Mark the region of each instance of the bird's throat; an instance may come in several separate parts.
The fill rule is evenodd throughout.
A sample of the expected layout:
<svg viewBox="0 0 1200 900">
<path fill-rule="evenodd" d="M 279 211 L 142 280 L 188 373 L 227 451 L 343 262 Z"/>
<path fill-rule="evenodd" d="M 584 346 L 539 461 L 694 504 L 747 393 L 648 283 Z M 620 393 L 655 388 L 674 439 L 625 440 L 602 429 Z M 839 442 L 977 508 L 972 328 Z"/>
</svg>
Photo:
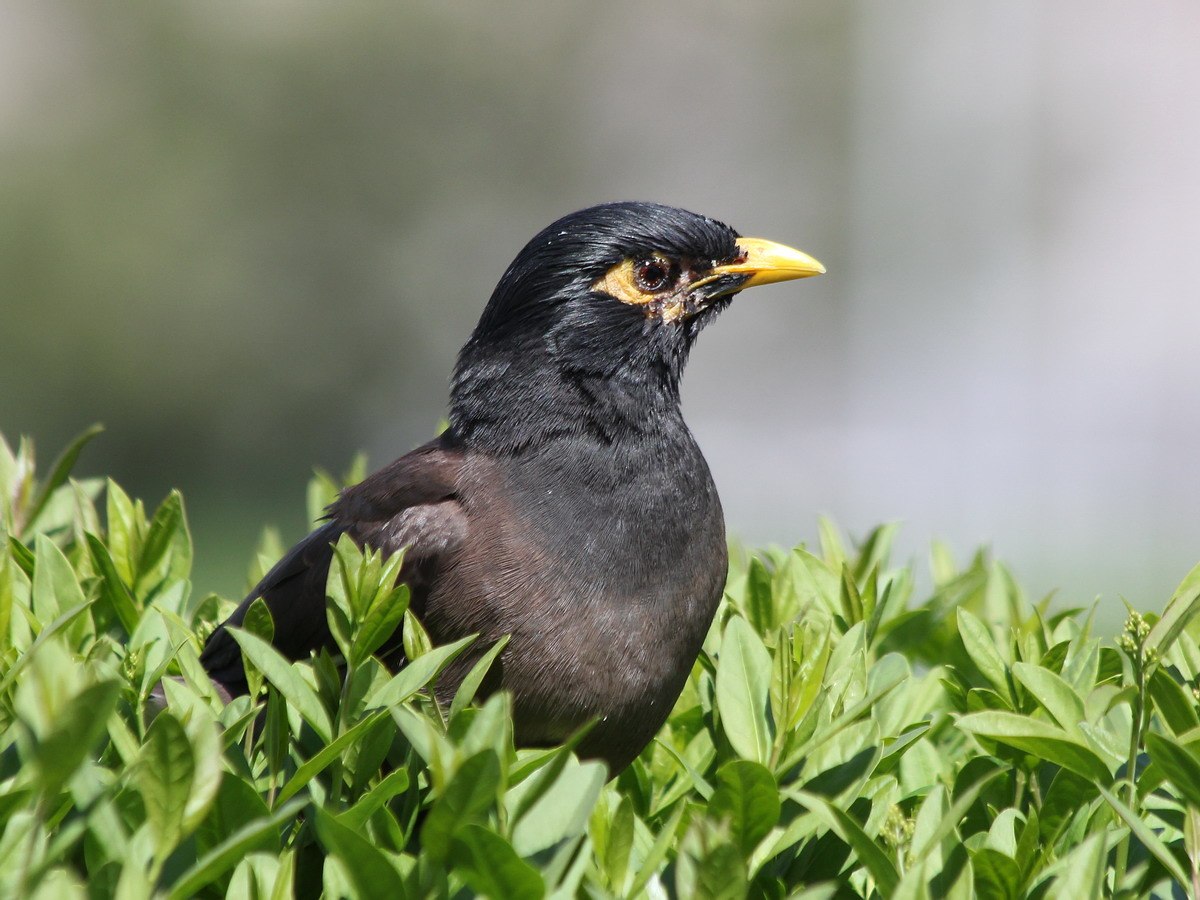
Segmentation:
<svg viewBox="0 0 1200 900">
<path fill-rule="evenodd" d="M 579 380 L 530 386 L 508 382 L 483 388 L 489 399 L 484 401 L 472 391 L 466 391 L 452 407 L 451 422 L 455 432 L 466 445 L 493 453 L 516 454 L 547 449 L 560 442 L 586 440 L 602 446 L 621 444 L 660 433 L 665 425 L 683 427 L 678 404 L 651 392 L 614 390 L 608 385 Z"/>
<path fill-rule="evenodd" d="M 496 350 L 472 355 L 465 352 L 457 367 L 451 395 L 450 420 L 456 434 L 468 445 L 497 453 L 517 453 L 540 450 L 562 441 L 590 441 L 600 445 L 624 444 L 676 432 L 686 433 L 680 409 L 679 383 L 687 351 L 649 355 L 643 345 L 640 355 L 628 354 L 614 362 L 585 364 L 576 353 L 563 357 L 545 350 L 510 352 Z"/>
</svg>

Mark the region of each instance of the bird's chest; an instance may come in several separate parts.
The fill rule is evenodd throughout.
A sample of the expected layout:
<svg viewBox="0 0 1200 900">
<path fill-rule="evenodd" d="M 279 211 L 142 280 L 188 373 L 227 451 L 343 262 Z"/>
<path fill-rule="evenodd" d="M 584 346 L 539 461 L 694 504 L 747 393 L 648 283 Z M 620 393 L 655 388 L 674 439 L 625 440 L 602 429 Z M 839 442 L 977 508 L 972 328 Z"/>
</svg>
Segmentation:
<svg viewBox="0 0 1200 900">
<path fill-rule="evenodd" d="M 533 612 L 534 596 L 518 601 L 504 580 L 509 574 L 524 574 L 543 607 L 559 607 L 575 618 L 608 615 L 608 607 L 625 608 L 639 601 L 669 605 L 692 592 L 691 579 L 706 570 L 724 569 L 724 527 L 721 507 L 709 470 L 691 440 L 666 446 L 619 448 L 566 447 L 564 451 L 502 473 L 505 483 L 500 491 L 489 485 L 475 499 L 482 533 L 477 537 L 501 565 L 493 567 L 499 580 L 491 588 L 500 612 L 512 601 L 517 617 Z"/>
<path fill-rule="evenodd" d="M 446 582 L 458 601 L 451 607 L 432 600 L 426 615 L 432 628 L 449 636 L 477 632 L 491 637 L 512 636 L 502 659 L 504 685 L 512 690 L 524 741 L 559 740 L 592 717 L 629 730 L 655 730 L 670 709 L 696 656 L 720 596 L 727 569 L 723 516 L 709 470 L 691 443 L 670 452 L 614 453 L 595 458 L 546 460 L 537 465 L 496 473 L 464 499 L 472 522 L 472 552 L 456 563 Z"/>
</svg>

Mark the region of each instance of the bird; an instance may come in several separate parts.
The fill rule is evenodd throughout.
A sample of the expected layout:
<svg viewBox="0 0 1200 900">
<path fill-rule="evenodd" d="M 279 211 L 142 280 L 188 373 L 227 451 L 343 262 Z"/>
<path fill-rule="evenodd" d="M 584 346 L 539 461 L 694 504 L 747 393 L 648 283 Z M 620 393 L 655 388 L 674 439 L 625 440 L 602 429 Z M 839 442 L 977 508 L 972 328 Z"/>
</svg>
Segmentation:
<svg viewBox="0 0 1200 900">
<path fill-rule="evenodd" d="M 602 760 L 614 776 L 629 765 L 658 732 L 687 681 L 722 595 L 729 568 L 724 516 L 710 469 L 681 412 L 680 380 L 697 336 L 746 288 L 825 273 L 824 267 L 807 253 L 771 241 L 747 238 L 715 219 L 653 202 L 614 202 L 567 214 L 534 236 L 504 272 L 456 362 L 450 386 L 448 425 L 440 435 L 339 493 L 320 525 L 282 557 L 207 640 L 200 659 L 213 680 L 234 696 L 248 691 L 239 647 L 228 629 L 241 624 L 252 601 L 261 597 L 274 619 L 274 647 L 293 661 L 332 644 L 326 613 L 326 582 L 336 541 L 347 534 L 357 545 L 390 554 L 405 549 L 398 580 L 409 585 L 412 610 L 436 644 L 477 634 L 477 640 L 439 677 L 434 695 L 448 701 L 485 648 L 509 636 L 483 689 L 509 691 L 517 746 L 556 746 L 590 725 L 576 749 L 581 757 Z M 401 625 L 376 655 L 393 669 L 404 665 Z"/>
</svg>

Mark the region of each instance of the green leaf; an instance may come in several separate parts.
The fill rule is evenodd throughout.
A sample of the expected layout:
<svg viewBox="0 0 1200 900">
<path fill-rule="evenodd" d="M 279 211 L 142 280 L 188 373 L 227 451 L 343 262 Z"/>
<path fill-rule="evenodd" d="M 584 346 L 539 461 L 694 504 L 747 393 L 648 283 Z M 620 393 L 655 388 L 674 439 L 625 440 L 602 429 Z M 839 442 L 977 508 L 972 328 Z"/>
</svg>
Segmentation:
<svg viewBox="0 0 1200 900">
<path fill-rule="evenodd" d="M 1165 774 L 1187 803 L 1200 808 L 1200 759 L 1193 752 L 1170 737 L 1152 732 L 1146 735 L 1146 747 L 1152 760 Z"/>
<path fill-rule="evenodd" d="M 441 791 L 430 810 L 421 829 L 422 849 L 436 860 L 444 860 L 450 851 L 452 839 L 460 827 L 474 820 L 497 803 L 501 781 L 501 772 L 499 760 L 494 750 L 485 749 L 465 759 Z"/>
<path fill-rule="evenodd" d="M 521 856 L 528 856 L 555 845 L 560 841 L 583 833 L 594 806 L 608 776 L 606 767 L 601 763 L 594 761 L 579 763 L 569 760 L 556 780 L 540 797 L 527 808 L 511 830 L 512 845 Z M 531 783 L 531 778 L 513 791 L 518 791 Z"/>
<path fill-rule="evenodd" d="M 726 626 L 720 649 L 716 677 L 716 702 L 723 729 L 733 749 L 743 758 L 766 764 L 770 759 L 774 736 L 769 703 L 769 689 L 772 665 L 770 655 L 759 637 L 745 619 L 734 615 Z"/>
<path fill-rule="evenodd" d="M 11 558 L 20 570 L 28 577 L 32 577 L 35 569 L 35 557 L 33 552 L 15 537 L 9 536 L 8 549 Z"/>
<path fill-rule="evenodd" d="M 845 707 L 840 714 L 818 730 L 808 739 L 791 750 L 777 768 L 782 772 L 797 764 L 821 744 L 837 735 L 852 725 L 868 710 L 873 708 L 877 703 L 910 678 L 910 670 L 897 654 L 889 653 L 872 668 L 867 693 L 853 704 Z M 861 632 L 861 626 L 854 626 L 854 630 Z"/>
<path fill-rule="evenodd" d="M 864 634 L 865 640 L 868 646 L 875 646 L 878 630 L 891 599 L 892 583 L 888 583 L 883 589 L 883 596 L 878 596 L 880 588 L 880 573 L 875 568 L 868 573 L 866 583 L 862 592 L 862 598 L 866 628 Z"/>
<path fill-rule="evenodd" d="M 279 829 L 293 820 L 306 803 L 302 800 L 295 800 L 280 807 L 267 817 L 254 820 L 236 831 L 193 864 L 173 885 L 168 896 L 168 900 L 187 900 L 198 895 L 200 889 L 213 882 L 239 863 L 248 852 L 270 844 L 272 837 L 277 847 Z"/>
<path fill-rule="evenodd" d="M 704 846 L 699 832 L 695 832 L 682 845 L 676 858 L 675 873 L 675 896 L 705 900 L 736 900 L 747 896 L 748 891 L 746 866 L 736 848 L 726 843 L 715 843 Z"/>
<path fill-rule="evenodd" d="M 59 503 L 62 510 L 60 514 L 65 520 L 63 529 L 71 528 L 73 542 L 78 546 L 84 546 L 84 533 L 102 534 L 103 528 L 96 506 L 96 501 L 103 489 L 103 482 L 99 479 L 87 479 L 80 481 L 69 479 L 68 486 L 58 491 L 44 514 L 49 517 L 54 503 Z M 59 494 L 63 497 L 62 502 L 57 499 Z M 67 509 L 68 498 L 71 508 Z"/>
<path fill-rule="evenodd" d="M 1176 590 L 1162 616 L 1152 627 L 1144 643 L 1145 650 L 1156 649 L 1161 659 L 1165 655 L 1180 634 L 1200 609 L 1200 564 L 1196 564 Z"/>
<path fill-rule="evenodd" d="M 1023 662 L 1015 662 L 1012 667 L 1013 675 L 1045 710 L 1054 718 L 1058 725 L 1077 738 L 1082 738 L 1078 725 L 1085 720 L 1084 702 L 1063 678 L 1055 673 L 1036 665 Z"/>
<path fill-rule="evenodd" d="M 150 524 L 138 558 L 136 586 L 139 593 L 151 589 L 170 572 L 180 579 L 185 578 L 190 567 L 190 537 L 187 533 L 182 497 L 177 490 L 172 490 L 157 510 Z M 179 561 L 172 559 L 177 553 L 181 557 Z"/>
<path fill-rule="evenodd" d="M 15 588 L 15 577 L 14 570 L 15 566 L 6 544 L 0 544 L 0 659 L 11 645 L 12 637 L 11 630 Z"/>
<path fill-rule="evenodd" d="M 1062 874 L 1056 876 L 1051 890 L 1044 895 L 1058 898 L 1099 898 L 1104 895 L 1104 876 L 1105 866 L 1104 859 L 1106 848 L 1103 834 L 1094 834 L 1076 846 L 1062 858 Z"/>
<path fill-rule="evenodd" d="M 538 871 L 520 858 L 510 844 L 498 835 L 479 825 L 469 823 L 457 833 L 454 840 L 453 867 L 478 895 L 499 900 L 539 900 L 545 895 L 545 884 Z"/>
<path fill-rule="evenodd" d="M 778 787 L 771 772 L 757 763 L 745 760 L 734 760 L 721 767 L 717 774 L 718 786 L 708 804 L 707 813 L 712 819 L 728 821 L 732 840 L 741 852 L 743 859 L 747 859 L 760 842 L 778 822 L 781 810 Z"/>
<path fill-rule="evenodd" d="M 918 833 L 914 835 L 910 852 L 915 860 L 930 856 L 941 844 L 946 837 L 955 831 L 984 791 L 1002 774 L 1001 770 L 996 769 L 971 782 L 966 788 L 959 790 L 948 810 L 938 817 L 930 829 L 922 833 L 918 824 Z M 934 790 L 944 790 L 939 787 Z"/>
<path fill-rule="evenodd" d="M 356 666 L 371 655 L 391 637 L 408 609 L 410 597 L 408 585 L 401 584 L 374 603 L 361 623 L 351 647 L 350 657 L 351 665 Z"/>
<path fill-rule="evenodd" d="M 323 808 L 317 807 L 315 819 L 316 831 L 323 845 L 344 863 L 346 872 L 362 897 L 405 898 L 408 894 L 399 872 L 382 851 L 365 838 L 343 824 Z"/>
<path fill-rule="evenodd" d="M 174 849 L 183 836 L 184 816 L 195 774 L 195 759 L 192 745 L 182 725 L 169 711 L 163 711 L 154 720 L 147 732 L 136 774 L 138 787 L 155 840 L 155 856 L 161 864 Z"/>
<path fill-rule="evenodd" d="M 406 658 L 411 662 L 416 660 L 427 653 L 432 649 L 432 643 L 427 632 L 417 616 L 410 609 L 406 609 L 403 616 L 403 625 L 402 642 Z"/>
<path fill-rule="evenodd" d="M 193 748 L 195 771 L 192 788 L 185 807 L 183 827 L 185 834 L 193 832 L 208 813 L 215 800 L 224 776 L 222 765 L 222 747 L 213 716 L 208 710 L 201 710 L 203 703 L 197 695 L 197 702 L 182 723 Z M 199 693 L 193 687 L 194 696 Z"/>
<path fill-rule="evenodd" d="M 787 795 L 814 814 L 836 833 L 839 837 L 853 848 L 858 860 L 870 873 L 883 897 L 890 897 L 899 884 L 899 874 L 885 852 L 863 829 L 853 818 L 823 797 L 801 791 L 788 790 Z"/>
<path fill-rule="evenodd" d="M 846 804 L 850 803 L 876 766 L 881 755 L 878 724 L 871 721 L 861 721 L 851 725 L 817 747 L 806 762 L 803 772 L 802 785 L 806 791 L 833 799 L 841 798 Z"/>
<path fill-rule="evenodd" d="M 1048 843 L 1056 839 L 1078 811 L 1087 808 L 1098 796 L 1097 786 L 1086 778 L 1066 769 L 1060 769 L 1051 782 L 1039 811 L 1040 836 Z"/>
<path fill-rule="evenodd" d="M 618 804 L 616 811 L 608 822 L 606 841 L 603 850 L 603 866 L 610 885 L 616 893 L 620 894 L 628 877 L 630 857 L 635 835 L 635 819 L 632 801 L 628 796 L 623 796 Z M 604 815 L 607 811 L 601 805 L 596 807 L 596 814 Z"/>
<path fill-rule="evenodd" d="M 107 548 L 97 536 L 88 532 L 85 536 L 94 568 L 100 577 L 101 586 L 99 600 L 106 604 L 125 632 L 126 636 L 131 636 L 137 628 L 141 613 L 138 604 L 128 587 L 119 575 Z"/>
<path fill-rule="evenodd" d="M 272 814 L 265 801 L 251 781 L 242 779 L 250 777 L 244 772 L 230 772 L 219 784 L 210 811 L 200 822 L 196 830 L 195 838 L 198 856 L 205 855 L 225 841 L 230 835 Z M 265 836 L 260 844 L 251 849 L 263 849 L 278 848 L 278 841 Z M 232 760 L 237 757 L 231 754 Z"/>
<path fill-rule="evenodd" d="M 1184 844 L 1186 855 L 1191 865 L 1191 871 L 1193 882 L 1193 895 L 1200 893 L 1195 887 L 1196 883 L 1200 880 L 1200 809 L 1190 804 L 1186 810 L 1184 828 Z"/>
<path fill-rule="evenodd" d="M 659 832 L 649 850 L 644 857 L 631 886 L 626 894 L 627 897 L 640 897 L 646 886 L 655 875 L 676 839 L 680 821 L 682 820 L 686 807 L 681 803 L 675 809 L 671 817 Z"/>
<path fill-rule="evenodd" d="M 256 636 L 265 642 L 270 643 L 274 640 L 275 627 L 273 618 L 269 608 L 263 598 L 259 596 L 252 601 L 245 614 L 241 626 L 245 631 Z"/>
<path fill-rule="evenodd" d="M 997 650 L 991 632 L 978 618 L 965 608 L 958 608 L 957 613 L 958 631 L 966 652 L 982 675 L 1011 706 L 1013 702 L 1007 675 L 1007 666 Z"/>
<path fill-rule="evenodd" d="M 50 796 L 56 793 L 65 782 L 74 775 L 106 729 L 106 722 L 116 703 L 120 687 L 116 680 L 106 680 L 89 685 L 68 700 L 52 719 L 49 730 L 37 738 L 33 751 L 33 760 L 39 783 L 44 794 Z"/>
<path fill-rule="evenodd" d="M 589 725 L 579 729 L 562 745 L 542 752 L 519 763 L 510 773 L 510 782 L 516 785 L 506 794 L 505 803 L 510 827 L 517 822 L 554 786 L 567 766 L 578 761 L 571 755 L 594 726 Z"/>
<path fill-rule="evenodd" d="M 856 579 L 862 581 L 874 570 L 882 570 L 887 566 L 894 540 L 900 526 L 898 522 L 890 522 L 875 528 L 860 545 L 858 559 L 855 564 L 854 575 Z"/>
<path fill-rule="evenodd" d="M 764 562 L 759 557 L 752 557 L 747 567 L 743 605 L 747 616 L 758 631 L 766 631 L 780 624 L 776 621 L 775 600 L 772 590 L 772 577 Z"/>
<path fill-rule="evenodd" d="M 1131 810 L 1114 794 L 1102 786 L 1098 786 L 1100 793 L 1108 803 L 1150 853 L 1158 859 L 1181 887 L 1186 889 L 1192 885 L 1180 861 L 1143 819 Z"/>
<path fill-rule="evenodd" d="M 108 549 L 119 574 L 125 583 L 131 585 L 136 582 L 136 557 L 140 552 L 144 523 L 139 506 L 135 505 L 115 481 L 109 479 L 106 483 L 106 510 Z"/>
<path fill-rule="evenodd" d="M 700 896 L 947 898 L 1191 892 L 1192 862 L 1200 863 L 1200 649 L 1191 574 L 1162 618 L 1143 614 L 1166 654 L 1148 664 L 1136 804 L 1110 774 L 1128 758 L 1135 671 L 1126 653 L 1100 645 L 1086 611 L 1048 615 L 1046 602 L 1031 607 L 1006 572 L 981 554 L 961 572 L 943 558 L 934 597 L 916 603 L 911 569 L 884 570 L 888 534 L 869 539 L 848 557 L 826 526 L 832 567 L 803 550 L 734 554 L 730 583 L 704 647 L 655 743 L 614 780 L 600 762 L 577 762 L 584 729 L 559 746 L 513 750 L 512 696 L 494 689 L 504 645 L 467 640 L 430 648 L 415 618 L 408 638 L 415 657 L 393 674 L 372 656 L 400 615 L 392 584 L 396 559 L 350 545 L 338 584 L 347 667 L 323 650 L 316 661 L 287 662 L 270 644 L 276 626 L 259 600 L 238 630 L 247 668 L 266 667 L 271 694 L 219 701 L 199 660 L 197 641 L 231 606 L 217 597 L 188 603 L 184 505 L 168 498 L 148 522 L 143 505 L 112 486 L 107 537 L 97 520 L 93 492 L 66 481 L 46 501 L 28 545 L 0 533 L 0 823 L 0 884 L 24 896 L 271 896 L 326 889 L 333 897 L 380 893 L 375 878 L 412 896 Z M 8 465 L 0 447 L 1 506 L 28 502 L 37 488 L 28 447 Z M 464 674 L 448 712 L 431 691 Z M 166 711 L 142 702 L 160 676 Z M 866 619 L 845 631 L 842 604 Z"/>
<path fill-rule="evenodd" d="M 1013 900 L 1020 896 L 1021 873 L 1018 865 L 1012 858 L 992 848 L 983 847 L 971 855 L 974 872 L 976 896 L 982 900 Z"/>
<path fill-rule="evenodd" d="M 844 563 L 841 572 L 841 592 L 842 614 L 846 622 L 851 625 L 864 621 L 865 612 L 862 598 L 854 579 L 848 563 Z"/>
<path fill-rule="evenodd" d="M 1030 809 L 1024 825 L 1021 830 L 1014 857 L 1024 875 L 1032 872 L 1039 856 L 1043 850 L 1040 839 L 1040 829 L 1038 813 L 1036 809 Z"/>
<path fill-rule="evenodd" d="M 269 644 L 257 636 L 239 628 L 228 628 L 229 632 L 253 664 L 310 725 L 322 740 L 328 743 L 332 736 L 332 725 L 327 712 L 313 689 L 300 675 L 296 668 Z"/>
<path fill-rule="evenodd" d="M 1195 727 L 1200 727 L 1200 717 L 1197 716 L 1195 699 L 1163 668 L 1156 667 L 1150 677 L 1147 686 L 1155 708 L 1176 735 L 1181 734 Z"/>
<path fill-rule="evenodd" d="M 831 627 L 827 624 L 821 629 L 802 626 L 793 631 L 792 648 L 793 661 L 798 669 L 794 693 L 793 720 L 782 725 L 789 729 L 797 727 L 815 703 L 822 687 L 834 641 L 830 639 Z"/>
<path fill-rule="evenodd" d="M 363 718 L 351 728 L 340 735 L 303 763 L 280 791 L 277 798 L 276 803 L 284 802 L 292 797 L 318 774 L 342 756 L 345 751 L 355 743 L 387 713 L 383 711 L 379 711 Z"/>
<path fill-rule="evenodd" d="M 789 900 L 835 900 L 839 895 L 839 884 L 824 883 L 800 889 L 793 893 L 789 894 Z M 920 871 L 906 873 L 912 875 L 921 875 Z M 928 894 L 921 895 L 922 900 L 927 900 Z"/>
<path fill-rule="evenodd" d="M 401 732 L 411 745 L 414 751 L 426 762 L 434 778 L 439 780 L 446 776 L 451 768 L 454 750 L 440 723 L 435 723 L 432 717 L 419 714 L 407 705 L 392 706 L 388 710 Z"/>
<path fill-rule="evenodd" d="M 398 769 L 391 772 L 376 785 L 361 796 L 354 806 L 338 816 L 338 820 L 353 830 L 361 830 L 372 814 L 395 796 L 407 790 L 410 784 L 410 777 L 407 769 Z"/>
<path fill-rule="evenodd" d="M 801 548 L 796 548 L 789 562 L 793 571 L 795 587 L 801 605 L 815 604 L 831 613 L 840 612 L 837 606 L 839 600 L 841 560 L 832 565 Z"/>
<path fill-rule="evenodd" d="M 20 476 L 20 468 L 11 448 L 1 432 L 0 435 L 0 523 L 4 522 L 7 516 L 11 514 L 11 502 L 18 492 L 18 486 L 17 481 Z"/>
<path fill-rule="evenodd" d="M 48 621 L 55 618 L 65 610 L 85 603 L 86 599 L 72 566 L 54 542 L 44 535 L 38 534 L 35 539 L 35 567 L 32 586 L 32 609 L 41 621 Z M 74 641 L 79 641 L 79 636 L 73 633 L 79 629 L 72 629 Z"/>
<path fill-rule="evenodd" d="M 1001 742 L 1065 768 L 1082 776 L 1102 784 L 1112 784 L 1112 775 L 1108 767 L 1092 749 L 1063 729 L 1025 716 L 1002 711 L 987 711 L 960 716 L 957 723 L 960 730 Z"/>
<path fill-rule="evenodd" d="M 470 671 L 460 684 L 452 701 L 449 716 L 452 720 L 474 699 L 496 659 L 507 645 L 510 639 L 510 635 L 504 635 L 487 650 L 472 667 Z"/>
<path fill-rule="evenodd" d="M 434 679 L 476 639 L 475 634 L 454 642 L 433 648 L 430 652 L 407 664 L 387 682 L 368 695 L 367 702 L 368 707 L 381 707 L 397 705 L 404 702 L 423 689 Z"/>
<path fill-rule="evenodd" d="M 711 799 L 714 789 L 711 785 L 682 753 L 668 742 L 657 738 L 653 742 L 670 756 L 686 774 L 691 787 L 703 800 L 707 801 Z M 685 794 L 689 785 L 680 784 L 677 790 Z M 663 805 L 668 805 L 678 798 L 673 796 L 668 800 L 665 796 Z"/>
<path fill-rule="evenodd" d="M 67 445 L 52 465 L 50 473 L 41 485 L 24 513 L 24 521 L 27 527 L 34 525 L 53 493 L 61 486 L 65 484 L 83 448 L 94 438 L 105 430 L 101 424 L 93 424 L 78 435 Z"/>
<path fill-rule="evenodd" d="M 840 570 L 847 558 L 843 542 L 837 528 L 830 519 L 822 516 L 818 522 L 820 547 L 822 551 L 823 560 L 832 570 Z"/>
</svg>

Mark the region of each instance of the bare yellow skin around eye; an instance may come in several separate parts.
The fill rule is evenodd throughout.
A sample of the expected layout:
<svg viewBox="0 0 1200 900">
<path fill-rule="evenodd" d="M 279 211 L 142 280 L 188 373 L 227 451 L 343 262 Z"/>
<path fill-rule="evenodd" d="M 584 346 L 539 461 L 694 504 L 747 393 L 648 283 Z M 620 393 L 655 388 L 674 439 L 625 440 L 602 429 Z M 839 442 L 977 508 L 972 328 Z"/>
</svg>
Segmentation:
<svg viewBox="0 0 1200 900">
<path fill-rule="evenodd" d="M 642 308 L 647 316 L 658 318 L 668 324 L 697 311 L 695 303 L 689 304 L 690 295 L 697 289 L 725 276 L 740 276 L 721 294 L 708 293 L 704 302 L 708 303 L 720 296 L 760 285 L 824 274 L 825 267 L 806 253 L 768 240 L 752 238 L 738 238 L 738 256 L 728 261 L 717 264 L 701 263 L 688 259 L 680 260 L 680 274 L 673 283 L 658 291 L 644 291 L 637 283 L 636 266 L 645 259 L 627 259 L 613 267 L 592 285 L 593 290 L 604 292 L 621 302 Z M 671 262 L 657 253 L 654 258 L 667 268 Z"/>
<path fill-rule="evenodd" d="M 648 292 L 641 289 L 637 284 L 634 272 L 635 266 L 639 261 L 632 259 L 627 259 L 612 268 L 592 285 L 593 290 L 601 291 L 626 304 L 642 307 L 647 316 L 656 316 L 669 323 L 682 317 L 686 308 L 685 297 L 687 279 L 680 279 L 676 284 L 657 292 Z M 670 264 L 664 259 L 663 266 Z"/>
</svg>

